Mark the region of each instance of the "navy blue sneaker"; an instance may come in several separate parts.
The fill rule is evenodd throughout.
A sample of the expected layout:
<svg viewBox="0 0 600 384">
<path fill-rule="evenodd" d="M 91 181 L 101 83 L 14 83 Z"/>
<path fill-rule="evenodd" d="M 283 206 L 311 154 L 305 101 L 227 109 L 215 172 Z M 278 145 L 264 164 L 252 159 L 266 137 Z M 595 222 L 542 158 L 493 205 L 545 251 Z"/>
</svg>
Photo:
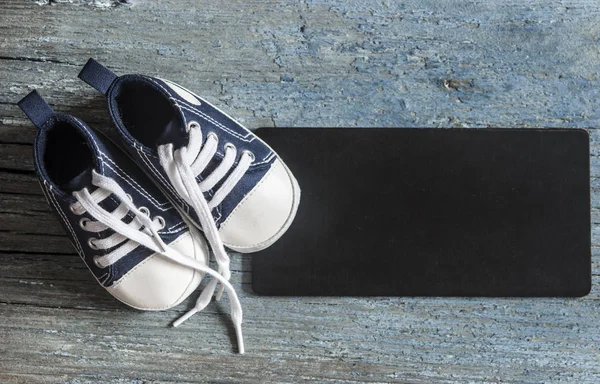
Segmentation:
<svg viewBox="0 0 600 384">
<path fill-rule="evenodd" d="M 224 277 L 229 280 L 229 258 L 223 246 L 239 252 L 256 252 L 273 244 L 289 227 L 296 213 L 300 196 L 300 189 L 292 173 L 272 149 L 257 136 L 211 104 L 188 90 L 170 81 L 142 75 L 117 75 L 91 58 L 79 74 L 80 78 L 107 97 L 110 115 L 128 151 L 151 178 L 206 236 Z"/>
<path fill-rule="evenodd" d="M 33 91 L 18 104 L 38 129 L 34 144 L 34 162 L 45 197 L 58 216 L 77 252 L 100 284 L 112 295 L 129 306 L 143 310 L 164 310 L 179 304 L 197 288 L 204 274 L 209 274 L 228 291 L 232 307 L 232 314 L 238 335 L 239 350 L 243 353 L 241 334 L 242 313 L 237 295 L 227 280 L 207 266 L 209 252 L 205 239 L 197 229 L 190 225 L 164 194 L 154 185 L 129 156 L 104 136 L 91 129 L 80 120 L 69 115 L 55 113 L 37 92 Z M 214 292 L 206 290 L 201 295 L 196 307 L 181 320 L 176 325 L 208 304 Z"/>
</svg>

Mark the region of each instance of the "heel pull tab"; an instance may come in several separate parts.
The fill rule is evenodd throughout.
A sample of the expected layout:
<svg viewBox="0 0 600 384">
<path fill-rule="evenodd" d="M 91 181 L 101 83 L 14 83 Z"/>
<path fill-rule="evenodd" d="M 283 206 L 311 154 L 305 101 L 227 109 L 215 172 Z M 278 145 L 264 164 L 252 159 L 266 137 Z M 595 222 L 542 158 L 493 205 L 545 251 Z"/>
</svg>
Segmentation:
<svg viewBox="0 0 600 384">
<path fill-rule="evenodd" d="M 111 85 L 118 76 L 113 72 L 95 60 L 90 58 L 80 72 L 78 76 L 79 78 L 103 94 L 106 95 Z"/>
<path fill-rule="evenodd" d="M 32 122 L 39 130 L 55 113 L 53 109 L 49 105 L 35 89 L 17 103 L 18 105 Z"/>
</svg>

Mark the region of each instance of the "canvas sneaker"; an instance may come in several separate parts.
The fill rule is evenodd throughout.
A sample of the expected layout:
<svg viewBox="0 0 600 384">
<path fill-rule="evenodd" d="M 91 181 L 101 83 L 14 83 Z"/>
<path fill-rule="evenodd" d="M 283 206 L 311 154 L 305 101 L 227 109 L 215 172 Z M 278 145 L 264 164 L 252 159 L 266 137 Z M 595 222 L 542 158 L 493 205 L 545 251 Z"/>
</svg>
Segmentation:
<svg viewBox="0 0 600 384">
<path fill-rule="evenodd" d="M 129 306 L 143 310 L 164 310 L 179 304 L 197 288 L 204 274 L 209 274 L 226 289 L 231 303 L 231 311 L 238 337 L 238 347 L 242 354 L 244 349 L 241 334 L 242 311 L 238 298 L 233 288 L 225 278 L 208 266 L 209 249 L 203 235 L 187 222 L 166 196 L 146 176 L 130 157 L 104 136 L 88 127 L 84 122 L 70 115 L 55 113 L 37 92 L 33 91 L 18 104 L 38 129 L 34 144 L 34 164 L 45 197 L 59 218 L 77 252 L 99 283 L 112 295 Z M 204 289 L 195 308 L 177 321 L 176 326 L 209 303 L 213 292 Z"/>
<path fill-rule="evenodd" d="M 119 76 L 91 58 L 81 71 L 79 77 L 107 97 L 110 115 L 128 151 L 145 171 L 205 235 L 215 255 L 221 273 L 229 280 L 229 258 L 224 247 L 245 253 L 259 251 L 273 244 L 289 227 L 296 213 L 300 197 L 300 189 L 296 180 L 288 168 L 272 149 L 250 131 L 214 106 L 190 91 L 168 80 L 135 74 Z"/>
</svg>

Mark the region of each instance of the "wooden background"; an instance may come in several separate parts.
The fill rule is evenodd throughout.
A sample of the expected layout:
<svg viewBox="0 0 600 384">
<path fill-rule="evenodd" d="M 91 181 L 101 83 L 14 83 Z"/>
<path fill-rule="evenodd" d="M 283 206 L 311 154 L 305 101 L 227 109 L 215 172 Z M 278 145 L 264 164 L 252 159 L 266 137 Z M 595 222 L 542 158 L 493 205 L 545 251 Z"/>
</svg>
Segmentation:
<svg viewBox="0 0 600 384">
<path fill-rule="evenodd" d="M 448 383 L 600 383 L 599 199 L 600 83 L 600 12 L 597 0 L 514 0 L 496 1 L 424 0 L 342 1 L 74 0 L 1 0 L 0 5 L 0 383 L 301 382 Z M 38 89 L 58 111 L 76 114 L 94 127 L 111 132 L 104 100 L 75 76 L 90 55 L 122 74 L 133 72 L 164 76 L 199 93 L 250 127 L 271 126 L 540 127 L 589 127 L 592 147 L 593 290 L 583 299 L 265 298 L 251 293 L 249 258 L 234 256 L 232 282 L 240 291 L 245 313 L 246 356 L 234 354 L 227 303 L 212 305 L 177 330 L 167 327 L 192 301 L 162 313 L 141 313 L 119 303 L 98 286 L 72 249 L 45 202 L 32 170 L 31 149 L 34 130 L 15 103 L 31 89 Z"/>
</svg>

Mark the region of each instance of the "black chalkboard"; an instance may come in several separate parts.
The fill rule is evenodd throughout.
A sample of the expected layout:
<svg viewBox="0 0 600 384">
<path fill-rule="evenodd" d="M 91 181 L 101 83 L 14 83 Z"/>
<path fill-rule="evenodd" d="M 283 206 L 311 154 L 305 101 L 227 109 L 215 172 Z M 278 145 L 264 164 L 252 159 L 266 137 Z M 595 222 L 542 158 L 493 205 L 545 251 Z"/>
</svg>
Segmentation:
<svg viewBox="0 0 600 384">
<path fill-rule="evenodd" d="M 266 295 L 387 296 L 581 296 L 589 293 L 591 281 L 590 191 L 589 186 L 589 136 L 585 130 L 542 129 L 405 129 L 353 128 L 263 128 L 256 131 L 281 157 L 297 178 L 302 190 L 300 205 L 295 220 L 287 233 L 271 247 L 252 256 L 252 286 L 257 293 Z"/>
</svg>

